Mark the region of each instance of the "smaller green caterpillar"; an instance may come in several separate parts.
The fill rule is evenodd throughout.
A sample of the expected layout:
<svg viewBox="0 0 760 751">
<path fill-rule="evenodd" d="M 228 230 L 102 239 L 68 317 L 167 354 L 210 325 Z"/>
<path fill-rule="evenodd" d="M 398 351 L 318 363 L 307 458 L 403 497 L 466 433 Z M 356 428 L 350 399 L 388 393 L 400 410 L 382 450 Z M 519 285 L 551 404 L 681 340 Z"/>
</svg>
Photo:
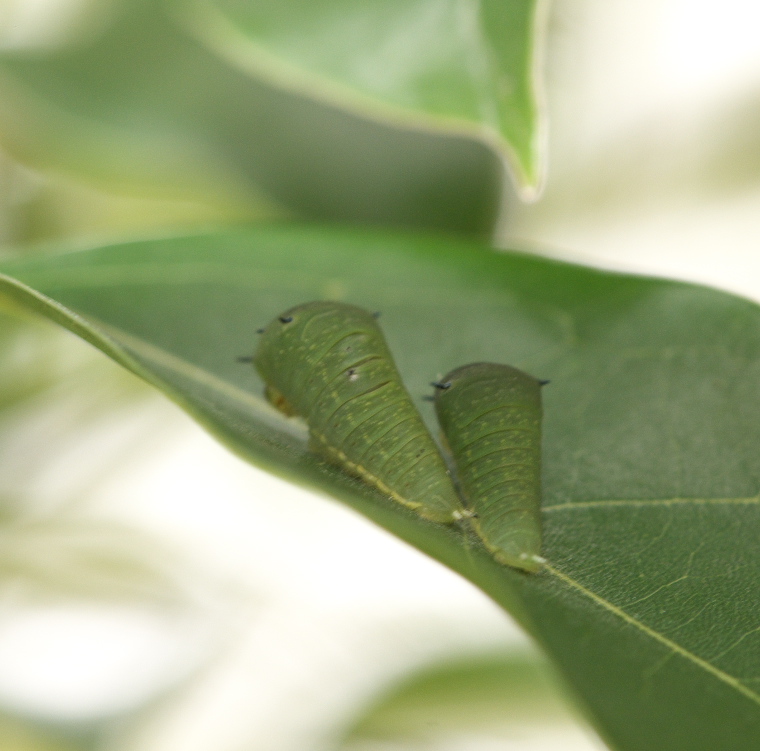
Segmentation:
<svg viewBox="0 0 760 751">
<path fill-rule="evenodd" d="M 311 302 L 294 307 L 279 315 L 263 329 L 253 362 L 266 385 L 266 398 L 284 414 L 302 416 L 307 422 L 312 450 L 424 517 L 437 522 L 452 523 L 465 515 L 444 460 L 403 384 L 374 315 L 355 306 L 334 302 Z"/>
<path fill-rule="evenodd" d="M 473 514 L 471 522 L 486 546 L 500 562 L 528 571 L 537 571 L 541 563 L 540 471 L 541 447 L 541 387 L 544 383 L 511 366 L 488 363 L 475 363 L 455 369 L 437 384 L 434 400 L 438 419 L 452 457 L 464 501 Z"/>
</svg>

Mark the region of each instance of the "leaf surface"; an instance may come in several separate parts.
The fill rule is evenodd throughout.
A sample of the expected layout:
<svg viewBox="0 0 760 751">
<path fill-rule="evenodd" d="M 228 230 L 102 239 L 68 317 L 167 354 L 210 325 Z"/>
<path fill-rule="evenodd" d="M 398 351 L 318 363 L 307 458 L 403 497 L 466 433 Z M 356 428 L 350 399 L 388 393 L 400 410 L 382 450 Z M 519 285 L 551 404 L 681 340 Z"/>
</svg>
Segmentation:
<svg viewBox="0 0 760 751">
<path fill-rule="evenodd" d="M 607 273 L 437 237 L 306 226 L 272 227 L 148 240 L 2 264 L 4 293 L 71 329 L 167 393 L 232 448 L 259 465 L 338 498 L 473 581 L 509 610 L 547 651 L 604 737 L 623 751 L 755 751 L 760 735 L 760 501 L 760 309 L 750 302 L 717 291 L 681 283 Z M 262 385 L 251 368 L 235 361 L 255 348 L 255 330 L 287 307 L 316 298 L 340 299 L 382 312 L 381 322 L 405 382 L 434 430 L 432 406 L 422 400 L 430 381 L 457 365 L 478 360 L 505 361 L 552 383 L 544 389 L 543 506 L 546 566 L 540 574 L 526 575 L 495 563 L 478 542 L 459 529 L 426 522 L 309 453 L 303 424 L 283 418 L 262 400 Z"/>
</svg>

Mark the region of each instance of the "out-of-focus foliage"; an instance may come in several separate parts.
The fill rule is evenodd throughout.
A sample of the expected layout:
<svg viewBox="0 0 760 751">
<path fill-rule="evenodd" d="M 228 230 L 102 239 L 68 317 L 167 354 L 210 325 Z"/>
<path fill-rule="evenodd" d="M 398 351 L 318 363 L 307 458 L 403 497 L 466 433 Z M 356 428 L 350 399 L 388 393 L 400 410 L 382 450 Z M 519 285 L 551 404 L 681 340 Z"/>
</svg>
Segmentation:
<svg viewBox="0 0 760 751">
<path fill-rule="evenodd" d="M 484 138 L 509 155 L 519 184 L 529 192 L 536 191 L 540 173 L 540 118 L 536 90 L 540 85 L 536 50 L 542 39 L 540 0 L 489 0 L 479 3 L 437 0 L 355 2 L 343 0 L 259 0 L 255 3 L 236 0 L 174 0 L 177 9 L 197 37 L 237 65 L 269 77 L 287 87 L 341 103 L 346 107 L 376 113 L 408 123 L 463 130 Z"/>
<path fill-rule="evenodd" d="M 39 336 L 39 327 L 26 327 L 17 319 L 13 319 L 6 315 L 0 315 L 0 350 L 4 354 L 0 360 L 0 412 L 13 408 L 38 394 L 55 383 L 57 379 L 54 364 L 55 356 L 43 343 L 45 337 Z"/>
<path fill-rule="evenodd" d="M 478 741 L 482 738 L 497 738 L 529 732 L 531 727 L 545 729 L 548 724 L 567 736 L 573 733 L 567 726 L 571 715 L 546 664 L 529 653 L 511 652 L 436 665 L 409 677 L 377 699 L 347 733 L 340 748 L 346 751 L 370 747 L 372 743 L 397 747 L 421 747 L 445 744 L 447 738 L 459 738 L 461 743 Z"/>
<path fill-rule="evenodd" d="M 92 737 L 87 734 L 79 734 L 75 732 L 65 732 L 28 719 L 0 714 L 0 751 L 95 751 L 96 746 Z"/>
<path fill-rule="evenodd" d="M 93 36 L 54 50 L 7 50 L 0 59 L 0 143 L 15 159 L 41 170 L 79 176 L 110 190 L 199 204 L 203 219 L 259 219 L 291 213 L 312 218 L 431 227 L 469 233 L 490 234 L 498 213 L 504 169 L 499 157 L 482 142 L 464 136 L 386 124 L 351 113 L 321 101 L 316 90 L 308 98 L 286 91 L 230 64 L 228 60 L 190 37 L 178 19 L 179 9 L 167 14 L 164 2 L 136 0 L 117 5 L 110 23 Z M 530 35 L 530 25 L 520 33 Z"/>
</svg>

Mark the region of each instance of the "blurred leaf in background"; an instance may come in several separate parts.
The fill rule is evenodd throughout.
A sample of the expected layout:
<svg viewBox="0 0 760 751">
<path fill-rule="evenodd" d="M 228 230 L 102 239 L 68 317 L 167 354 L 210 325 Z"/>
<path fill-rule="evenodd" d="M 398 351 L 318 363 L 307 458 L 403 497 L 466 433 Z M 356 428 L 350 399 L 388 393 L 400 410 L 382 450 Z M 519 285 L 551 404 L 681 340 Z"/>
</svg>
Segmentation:
<svg viewBox="0 0 760 751">
<path fill-rule="evenodd" d="M 520 189 L 535 194 L 539 184 L 542 160 L 540 133 L 538 55 L 542 40 L 544 14 L 539 0 L 488 1 L 470 4 L 449 0 L 350 2 L 343 0 L 297 0 L 245 2 L 238 0 L 179 0 L 178 13 L 184 11 L 195 35 L 235 64 L 302 93 L 331 100 L 347 108 L 414 125 L 466 131 L 508 155 Z"/>
<path fill-rule="evenodd" d="M 343 751 L 364 751 L 387 748 L 408 751 L 415 749 L 480 748 L 519 748 L 523 751 L 553 747 L 569 751 L 573 749 L 604 748 L 590 734 L 579 729 L 576 717 L 564 699 L 549 666 L 533 653 L 513 651 L 480 656 L 467 660 L 442 662 L 412 675 L 389 689 L 371 705 L 348 732 L 339 748 Z"/>
<path fill-rule="evenodd" d="M 86 733 L 68 732 L 64 729 L 57 728 L 51 725 L 19 716 L 0 713 L 0 751 L 96 751 L 96 739 Z"/>
<path fill-rule="evenodd" d="M 355 115 L 321 101 L 317 89 L 306 98 L 268 84 L 188 36 L 176 25 L 177 7 L 167 16 L 163 2 L 139 0 L 119 5 L 110 24 L 97 35 L 64 48 L 7 50 L 0 61 L 0 143 L 15 159 L 41 170 L 85 178 L 108 189 L 218 206 L 218 216 L 254 219 L 282 215 L 284 209 L 305 217 L 440 228 L 460 232 L 490 235 L 500 209 L 504 166 L 497 155 L 483 143 L 467 137 L 390 125 Z"/>
</svg>

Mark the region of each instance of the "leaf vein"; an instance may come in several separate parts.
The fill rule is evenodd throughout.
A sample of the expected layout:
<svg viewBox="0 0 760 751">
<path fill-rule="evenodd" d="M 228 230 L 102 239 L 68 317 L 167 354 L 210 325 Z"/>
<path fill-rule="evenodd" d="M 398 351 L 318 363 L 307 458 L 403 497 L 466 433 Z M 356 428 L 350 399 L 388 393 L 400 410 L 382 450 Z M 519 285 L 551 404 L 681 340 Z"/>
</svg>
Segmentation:
<svg viewBox="0 0 760 751">
<path fill-rule="evenodd" d="M 595 603 L 672 651 L 706 671 L 714 677 L 740 693 L 760 706 L 760 695 L 742 683 L 736 678 L 721 670 L 706 660 L 696 655 L 630 615 L 620 608 L 587 588 L 571 577 L 546 562 L 542 568 L 568 586 L 576 590 Z"/>
<path fill-rule="evenodd" d="M 607 500 L 568 502 L 554 505 L 544 506 L 542 511 L 559 511 L 579 509 L 629 506 L 638 507 L 656 506 L 699 505 L 760 505 L 760 496 L 743 498 L 679 498 L 647 500 L 643 499 L 617 500 Z"/>
</svg>

